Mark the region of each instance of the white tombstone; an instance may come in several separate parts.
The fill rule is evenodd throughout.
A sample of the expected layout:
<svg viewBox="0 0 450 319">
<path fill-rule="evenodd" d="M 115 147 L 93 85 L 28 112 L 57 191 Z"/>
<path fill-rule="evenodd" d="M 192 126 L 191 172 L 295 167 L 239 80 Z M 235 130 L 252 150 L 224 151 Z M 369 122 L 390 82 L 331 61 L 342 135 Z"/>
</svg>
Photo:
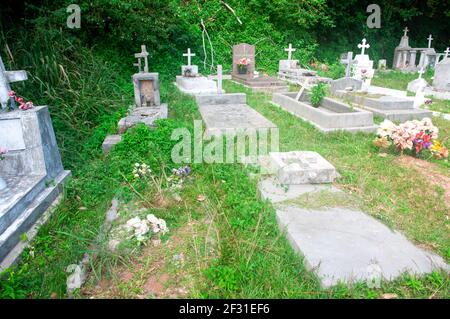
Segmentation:
<svg viewBox="0 0 450 319">
<path fill-rule="evenodd" d="M 378 62 L 378 69 L 381 70 L 385 70 L 387 67 L 387 60 L 385 59 L 380 59 Z"/>
<path fill-rule="evenodd" d="M 358 48 L 361 48 L 361 53 L 355 56 L 356 64 L 353 69 L 354 70 L 353 74 L 353 78 L 364 81 L 363 87 L 368 88 L 371 83 L 371 79 L 374 73 L 373 65 L 373 61 L 369 59 L 369 56 L 365 52 L 366 49 L 370 48 L 370 45 L 368 44 L 366 39 L 363 39 L 361 44 L 358 44 Z"/>
<path fill-rule="evenodd" d="M 18 71 L 6 71 L 1 56 L 0 58 L 0 99 L 1 109 L 6 109 L 9 100 L 13 103 L 13 108 L 15 105 L 14 101 L 10 98 L 9 93 L 11 90 L 10 83 L 27 80 L 27 72 L 22 70 Z"/>
<path fill-rule="evenodd" d="M 407 90 L 411 92 L 415 92 L 416 93 L 420 91 L 420 90 L 424 91 L 429 85 L 426 80 L 422 78 L 422 76 L 425 72 L 425 70 L 426 69 L 422 68 L 418 71 L 419 76 L 418 78 L 408 83 Z"/>
<path fill-rule="evenodd" d="M 450 52 L 450 48 L 447 48 L 445 52 L 444 58 L 440 62 L 436 64 L 435 69 L 434 79 L 433 82 L 433 86 L 436 90 L 443 91 L 450 91 L 450 58 L 449 56 Z"/>
</svg>

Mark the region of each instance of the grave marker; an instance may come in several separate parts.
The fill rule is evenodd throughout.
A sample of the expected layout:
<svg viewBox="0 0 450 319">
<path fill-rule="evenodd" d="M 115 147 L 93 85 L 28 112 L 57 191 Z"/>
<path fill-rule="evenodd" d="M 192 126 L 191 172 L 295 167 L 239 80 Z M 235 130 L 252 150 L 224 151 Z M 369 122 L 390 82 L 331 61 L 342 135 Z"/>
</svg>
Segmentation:
<svg viewBox="0 0 450 319">
<path fill-rule="evenodd" d="M 1 109 L 5 109 L 7 106 L 9 100 L 11 100 L 13 109 L 15 105 L 14 99 L 10 98 L 9 93 L 11 90 L 10 83 L 16 82 L 23 81 L 27 80 L 27 75 L 26 71 L 22 70 L 16 71 L 6 71 L 6 70 L 1 57 L 0 58 L 0 99 Z"/>
</svg>

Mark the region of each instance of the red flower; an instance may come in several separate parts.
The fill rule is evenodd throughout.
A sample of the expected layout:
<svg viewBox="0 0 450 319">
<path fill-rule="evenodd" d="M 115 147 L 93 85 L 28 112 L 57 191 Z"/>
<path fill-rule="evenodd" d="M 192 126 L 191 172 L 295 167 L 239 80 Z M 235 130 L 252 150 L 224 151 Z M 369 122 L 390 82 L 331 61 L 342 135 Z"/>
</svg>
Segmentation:
<svg viewBox="0 0 450 319">
<path fill-rule="evenodd" d="M 22 97 L 16 96 L 15 98 L 16 102 L 20 103 L 20 104 L 24 103 L 24 99 Z"/>
<path fill-rule="evenodd" d="M 11 97 L 15 97 L 16 94 L 14 90 L 13 92 L 12 90 L 8 92 L 8 95 Z"/>
</svg>

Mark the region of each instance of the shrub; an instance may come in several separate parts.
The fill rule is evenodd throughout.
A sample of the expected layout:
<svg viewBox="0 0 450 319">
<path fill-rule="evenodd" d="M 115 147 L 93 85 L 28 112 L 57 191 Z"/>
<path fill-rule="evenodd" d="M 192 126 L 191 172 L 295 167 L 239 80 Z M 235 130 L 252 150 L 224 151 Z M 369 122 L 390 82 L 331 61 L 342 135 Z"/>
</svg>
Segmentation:
<svg viewBox="0 0 450 319">
<path fill-rule="evenodd" d="M 311 103 L 313 107 L 319 107 L 323 99 L 326 95 L 326 85 L 323 83 L 319 83 L 311 89 Z"/>
</svg>

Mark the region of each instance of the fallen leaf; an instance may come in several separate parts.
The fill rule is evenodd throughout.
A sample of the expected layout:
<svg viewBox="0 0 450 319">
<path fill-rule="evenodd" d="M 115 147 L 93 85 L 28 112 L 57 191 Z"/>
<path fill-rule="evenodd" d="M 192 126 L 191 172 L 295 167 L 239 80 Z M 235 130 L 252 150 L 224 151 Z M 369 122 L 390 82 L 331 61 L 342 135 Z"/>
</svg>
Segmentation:
<svg viewBox="0 0 450 319">
<path fill-rule="evenodd" d="M 383 157 L 383 158 L 387 157 L 387 153 L 379 153 L 378 155 L 379 157 Z"/>
<path fill-rule="evenodd" d="M 50 296 L 51 299 L 57 299 L 57 293 L 56 292 L 52 292 Z"/>
<path fill-rule="evenodd" d="M 85 207 L 79 207 L 79 211 L 85 211 L 88 209 Z"/>
</svg>

